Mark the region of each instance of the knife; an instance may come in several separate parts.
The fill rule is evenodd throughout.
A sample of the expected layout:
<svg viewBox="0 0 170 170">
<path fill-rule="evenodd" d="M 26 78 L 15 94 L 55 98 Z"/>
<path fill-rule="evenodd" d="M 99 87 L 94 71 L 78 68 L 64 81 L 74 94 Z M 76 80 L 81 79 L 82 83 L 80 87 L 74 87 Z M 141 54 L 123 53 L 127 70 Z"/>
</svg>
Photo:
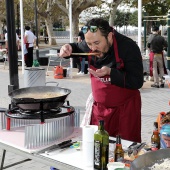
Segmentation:
<svg viewBox="0 0 170 170">
<path fill-rule="evenodd" d="M 116 141 L 111 139 L 109 139 L 109 143 L 114 144 L 112 143 L 116 143 Z"/>
<path fill-rule="evenodd" d="M 69 146 L 71 146 L 75 143 L 77 143 L 77 141 L 73 142 L 71 142 L 61 146 L 62 147 L 52 149 L 45 152 L 48 156 L 49 154 L 49 153 L 55 150 L 61 149 L 60 150 L 59 152 L 61 152 L 69 148 L 71 147 Z"/>
<path fill-rule="evenodd" d="M 134 156 L 138 154 L 138 152 L 147 144 L 145 143 L 141 143 L 140 145 L 136 145 L 138 146 L 134 148 L 133 153 Z"/>
<path fill-rule="evenodd" d="M 64 144 L 63 144 L 53 148 L 51 148 L 45 151 L 46 154 L 48 154 L 48 153 L 58 149 L 61 149 L 66 148 L 72 145 L 73 144 L 69 142 Z"/>
<path fill-rule="evenodd" d="M 134 146 L 137 145 L 137 142 L 133 142 L 128 148 L 128 156 L 130 157 L 133 152 Z"/>
<path fill-rule="evenodd" d="M 47 153 L 51 151 L 52 150 L 60 148 L 72 142 L 72 140 L 66 140 L 68 141 L 64 141 L 56 145 L 56 144 L 53 145 L 41 150 L 37 152 L 34 152 L 38 154 L 43 153 Z"/>
<path fill-rule="evenodd" d="M 78 142 L 76 141 L 68 144 L 66 145 L 68 146 L 64 146 L 59 149 L 61 149 L 60 152 L 64 151 L 69 148 L 73 145 L 75 145 L 73 144 Z"/>
</svg>

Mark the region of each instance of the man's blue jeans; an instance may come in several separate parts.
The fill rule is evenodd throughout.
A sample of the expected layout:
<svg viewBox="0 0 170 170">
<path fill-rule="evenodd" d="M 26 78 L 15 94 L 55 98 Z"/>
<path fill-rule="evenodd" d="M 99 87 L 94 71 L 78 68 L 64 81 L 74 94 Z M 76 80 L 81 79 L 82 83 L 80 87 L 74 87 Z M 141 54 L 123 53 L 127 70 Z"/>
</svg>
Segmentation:
<svg viewBox="0 0 170 170">
<path fill-rule="evenodd" d="M 81 63 L 81 72 L 84 72 L 85 68 L 85 58 L 82 58 Z"/>
</svg>

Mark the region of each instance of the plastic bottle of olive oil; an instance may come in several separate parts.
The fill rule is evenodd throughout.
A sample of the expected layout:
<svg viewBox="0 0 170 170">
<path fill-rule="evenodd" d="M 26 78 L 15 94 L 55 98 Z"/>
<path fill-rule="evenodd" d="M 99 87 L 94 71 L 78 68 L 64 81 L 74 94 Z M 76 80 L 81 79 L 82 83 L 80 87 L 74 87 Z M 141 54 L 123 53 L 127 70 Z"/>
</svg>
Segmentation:
<svg viewBox="0 0 170 170">
<path fill-rule="evenodd" d="M 98 127 L 98 131 L 95 132 L 94 137 L 94 168 L 100 170 L 107 170 L 108 159 L 109 155 L 108 156 L 109 152 L 109 136 L 108 132 L 104 130 L 104 120 L 100 120 L 99 123 Z"/>
</svg>

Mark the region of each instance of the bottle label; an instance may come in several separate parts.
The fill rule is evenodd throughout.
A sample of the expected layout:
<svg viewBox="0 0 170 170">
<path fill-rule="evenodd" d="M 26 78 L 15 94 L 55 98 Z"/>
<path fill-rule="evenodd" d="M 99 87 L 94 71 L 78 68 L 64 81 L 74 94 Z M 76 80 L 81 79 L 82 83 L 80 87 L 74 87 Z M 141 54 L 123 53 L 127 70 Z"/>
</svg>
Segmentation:
<svg viewBox="0 0 170 170">
<path fill-rule="evenodd" d="M 115 155 L 115 162 L 123 162 L 124 158 L 123 156 L 122 158 L 122 155 L 118 153 L 116 154 Z"/>
<path fill-rule="evenodd" d="M 158 150 L 159 148 L 159 144 L 157 143 L 152 142 L 151 145 L 151 150 L 154 151 Z"/>
<path fill-rule="evenodd" d="M 99 166 L 100 166 L 100 162 L 101 152 L 101 146 L 100 141 L 94 141 L 94 165 Z"/>
<path fill-rule="evenodd" d="M 94 168 L 97 169 L 102 170 L 100 169 L 104 170 L 107 169 L 108 159 L 109 145 L 105 145 L 103 144 L 99 141 L 94 141 Z"/>
</svg>

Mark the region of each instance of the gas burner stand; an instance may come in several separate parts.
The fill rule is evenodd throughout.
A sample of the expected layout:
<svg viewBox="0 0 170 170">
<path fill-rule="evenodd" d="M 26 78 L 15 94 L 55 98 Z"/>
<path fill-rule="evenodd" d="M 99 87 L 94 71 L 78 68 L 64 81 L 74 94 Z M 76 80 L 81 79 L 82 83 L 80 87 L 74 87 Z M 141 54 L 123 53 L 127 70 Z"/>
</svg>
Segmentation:
<svg viewBox="0 0 170 170">
<path fill-rule="evenodd" d="M 36 148 L 39 147 L 50 144 L 54 142 L 62 139 L 67 137 L 74 132 L 74 127 L 79 127 L 80 117 L 80 110 L 75 108 L 71 106 L 63 106 L 56 109 L 46 110 L 42 110 L 34 112 L 34 111 L 24 111 L 17 107 L 11 107 L 11 105 L 10 105 L 8 110 L 4 113 L 6 114 L 1 114 L 1 129 L 6 130 L 13 130 L 24 129 L 25 133 L 25 148 L 30 149 Z"/>
</svg>

